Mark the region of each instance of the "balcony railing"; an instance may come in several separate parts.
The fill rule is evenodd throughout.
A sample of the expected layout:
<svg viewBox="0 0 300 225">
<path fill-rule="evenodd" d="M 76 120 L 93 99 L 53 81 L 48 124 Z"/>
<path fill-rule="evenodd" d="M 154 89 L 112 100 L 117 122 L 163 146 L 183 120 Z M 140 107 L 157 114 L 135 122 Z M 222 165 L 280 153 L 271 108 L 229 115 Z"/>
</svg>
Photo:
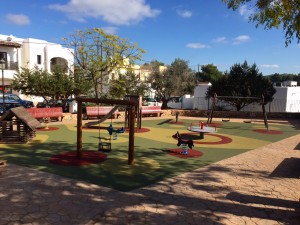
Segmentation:
<svg viewBox="0 0 300 225">
<path fill-rule="evenodd" d="M 6 61 L 5 64 L 5 68 L 3 69 L 8 70 L 17 70 L 18 68 L 18 62 L 12 61 Z"/>
</svg>

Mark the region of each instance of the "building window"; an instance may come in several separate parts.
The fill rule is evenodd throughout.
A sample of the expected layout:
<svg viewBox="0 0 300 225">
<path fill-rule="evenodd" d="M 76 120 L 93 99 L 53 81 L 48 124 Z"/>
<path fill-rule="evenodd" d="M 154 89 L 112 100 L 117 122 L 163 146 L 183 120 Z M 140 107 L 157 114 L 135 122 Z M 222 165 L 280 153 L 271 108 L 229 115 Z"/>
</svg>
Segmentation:
<svg viewBox="0 0 300 225">
<path fill-rule="evenodd" d="M 40 66 L 41 62 L 41 55 L 37 55 L 37 64 L 39 64 Z"/>
<path fill-rule="evenodd" d="M 7 52 L 0 52 L 0 61 L 1 59 L 5 60 L 6 63 L 7 61 Z"/>
</svg>

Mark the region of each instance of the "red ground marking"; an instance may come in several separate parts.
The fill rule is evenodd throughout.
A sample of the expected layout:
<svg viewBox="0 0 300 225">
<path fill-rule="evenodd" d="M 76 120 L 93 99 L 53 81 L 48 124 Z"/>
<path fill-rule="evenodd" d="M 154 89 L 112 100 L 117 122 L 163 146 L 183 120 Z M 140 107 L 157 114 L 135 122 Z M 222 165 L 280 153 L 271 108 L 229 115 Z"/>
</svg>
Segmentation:
<svg viewBox="0 0 300 225">
<path fill-rule="evenodd" d="M 68 166 L 83 166 L 93 164 L 98 164 L 106 160 L 107 156 L 107 155 L 101 152 L 96 151 L 84 150 L 86 151 L 82 151 L 82 155 L 81 159 L 77 158 L 77 152 L 75 151 L 65 152 L 57 155 L 53 155 L 50 159 L 49 157 L 49 162 L 57 165 Z"/>
<path fill-rule="evenodd" d="M 52 131 L 60 129 L 57 127 L 48 127 L 48 129 L 44 128 L 37 128 L 37 131 Z"/>
<path fill-rule="evenodd" d="M 261 129 L 252 130 L 255 132 L 261 133 L 274 135 L 275 134 L 283 134 L 283 132 L 282 131 L 274 130 L 269 130 Z"/>
<path fill-rule="evenodd" d="M 134 131 L 136 133 L 145 133 L 150 131 L 151 130 L 147 128 L 143 128 L 139 129 L 135 128 Z M 129 129 L 127 127 L 126 132 L 127 133 L 129 133 Z"/>
<path fill-rule="evenodd" d="M 195 158 L 199 157 L 203 155 L 203 152 L 198 151 L 193 149 L 188 149 L 188 153 L 187 155 L 181 154 L 182 150 L 181 148 L 177 148 L 175 149 L 170 149 L 168 152 L 168 154 L 174 156 L 174 157 L 185 158 Z"/>
<path fill-rule="evenodd" d="M 216 134 L 208 133 L 204 135 L 204 139 L 195 139 L 198 138 L 199 138 L 199 134 L 193 133 L 182 133 L 181 135 L 184 141 L 190 140 L 191 139 L 196 144 L 227 144 L 232 142 L 232 139 L 228 137 L 222 135 Z M 220 141 L 208 142 L 204 141 L 205 140 L 205 136 L 208 136 L 206 135 L 217 137 L 221 139 Z M 176 139 L 176 137 L 175 135 L 171 136 L 175 139 Z M 202 141 L 200 140 L 204 140 Z"/>
<path fill-rule="evenodd" d="M 223 126 L 223 123 L 219 123 L 215 122 L 214 123 L 210 123 L 209 122 L 208 127 L 219 127 Z M 188 125 L 191 125 L 192 123 L 192 126 L 199 126 L 199 122 L 193 122 Z M 203 122 L 203 126 L 207 126 L 207 123 L 205 122 Z"/>
</svg>

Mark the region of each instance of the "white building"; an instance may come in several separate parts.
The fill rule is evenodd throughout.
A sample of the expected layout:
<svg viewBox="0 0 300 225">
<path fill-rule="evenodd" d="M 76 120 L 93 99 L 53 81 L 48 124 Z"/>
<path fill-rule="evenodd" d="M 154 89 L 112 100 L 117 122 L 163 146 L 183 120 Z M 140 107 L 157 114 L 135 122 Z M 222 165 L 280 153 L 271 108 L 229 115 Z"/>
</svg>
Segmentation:
<svg viewBox="0 0 300 225">
<path fill-rule="evenodd" d="M 58 44 L 48 42 L 44 40 L 35 39 L 31 38 L 18 38 L 11 35 L 0 35 L 0 61 L 2 58 L 5 62 L 4 75 L 4 92 L 13 92 L 17 94 L 21 94 L 13 91 L 10 86 L 16 70 L 22 68 L 20 67 L 31 69 L 37 66 L 37 67 L 46 71 L 51 72 L 55 66 L 59 65 L 64 67 L 66 74 L 73 70 L 74 57 L 73 56 L 73 50 L 68 48 L 63 47 Z M 25 97 L 29 100 L 35 101 L 34 97 L 30 98 L 25 96 L 20 97 Z M 1 89 L 0 92 L 2 92 L 2 80 L 0 84 Z"/>
<path fill-rule="evenodd" d="M 169 101 L 168 101 L 167 105 L 169 108 L 178 109 L 193 109 L 194 100 L 194 96 L 192 96 L 188 94 L 178 97 L 170 97 Z"/>
<path fill-rule="evenodd" d="M 293 81 L 285 81 L 287 82 L 273 84 L 276 91 L 273 97 L 273 101 L 265 106 L 268 112 L 300 112 L 300 86 L 297 86 L 297 82 Z M 200 110 L 208 110 L 211 106 L 207 99 L 205 99 L 206 92 L 208 88 L 211 84 L 209 83 L 200 83 L 195 87 L 194 92 L 194 104 L 193 108 Z M 253 111 L 253 112 L 262 110 L 260 106 L 256 104 L 252 104 L 242 109 L 242 111 Z"/>
<path fill-rule="evenodd" d="M 208 87 L 212 85 L 210 82 L 200 82 L 194 89 L 194 96 L 193 109 L 203 110 L 207 110 L 209 105 L 209 100 L 205 98 Z"/>
<path fill-rule="evenodd" d="M 300 86 L 297 86 L 297 82 L 293 81 L 287 81 L 280 84 L 282 85 L 275 86 L 276 92 L 274 96 L 274 100 L 269 104 L 267 105 L 267 109 L 271 112 L 300 112 Z"/>
</svg>

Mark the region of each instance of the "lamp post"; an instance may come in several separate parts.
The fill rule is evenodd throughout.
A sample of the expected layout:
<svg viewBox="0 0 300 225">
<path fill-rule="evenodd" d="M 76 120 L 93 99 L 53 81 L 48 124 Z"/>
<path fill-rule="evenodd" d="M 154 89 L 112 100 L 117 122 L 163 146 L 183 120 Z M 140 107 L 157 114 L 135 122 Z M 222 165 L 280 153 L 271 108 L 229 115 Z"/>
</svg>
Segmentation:
<svg viewBox="0 0 300 225">
<path fill-rule="evenodd" d="M 3 114 L 5 111 L 5 100 L 4 85 L 4 74 L 5 64 L 5 60 L 2 58 L 0 61 L 1 68 L 2 72 L 2 93 L 3 99 L 2 106 Z"/>
</svg>

